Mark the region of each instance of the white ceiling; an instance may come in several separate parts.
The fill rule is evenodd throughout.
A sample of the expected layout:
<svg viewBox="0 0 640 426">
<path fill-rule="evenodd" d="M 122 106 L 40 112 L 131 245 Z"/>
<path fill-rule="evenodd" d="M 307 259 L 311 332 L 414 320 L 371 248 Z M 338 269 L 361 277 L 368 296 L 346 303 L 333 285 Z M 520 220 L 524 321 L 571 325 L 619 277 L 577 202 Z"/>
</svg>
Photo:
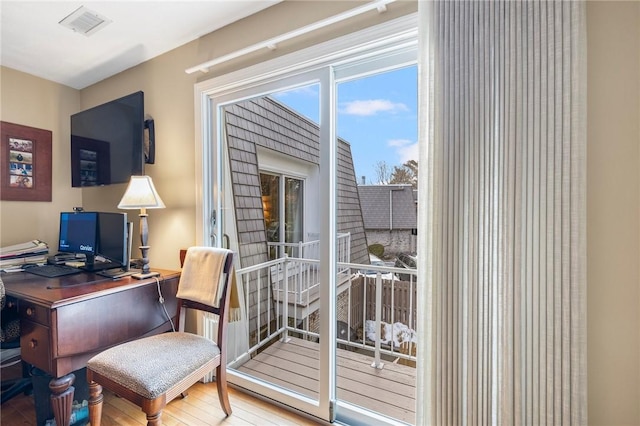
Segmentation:
<svg viewBox="0 0 640 426">
<path fill-rule="evenodd" d="M 0 0 L 0 28 L 1 32 L 0 61 L 1 65 L 79 89 L 86 87 L 200 37 L 215 30 L 277 3 L 282 0 L 245 1 L 241 0 L 176 1 L 40 1 Z M 88 37 L 58 23 L 82 5 L 113 22 Z"/>
</svg>

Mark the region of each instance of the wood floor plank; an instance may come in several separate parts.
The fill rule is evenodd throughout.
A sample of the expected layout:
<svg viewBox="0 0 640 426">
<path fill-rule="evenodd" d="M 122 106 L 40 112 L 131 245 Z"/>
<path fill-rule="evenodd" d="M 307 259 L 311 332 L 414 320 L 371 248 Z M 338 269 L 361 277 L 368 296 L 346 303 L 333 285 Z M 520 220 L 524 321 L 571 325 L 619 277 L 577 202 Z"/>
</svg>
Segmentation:
<svg viewBox="0 0 640 426">
<path fill-rule="evenodd" d="M 266 419 L 242 408 L 236 401 L 231 408 L 233 412 L 233 418 L 245 422 L 245 424 L 261 424 L 272 426 L 277 424 L 270 419 Z M 189 389 L 189 396 L 185 399 L 188 403 L 192 403 L 202 407 L 220 407 L 217 394 L 215 398 L 210 398 L 210 393 L 201 393 L 195 386 Z M 226 417 L 225 416 L 221 409 L 222 417 Z"/>
<path fill-rule="evenodd" d="M 162 413 L 168 413 L 177 418 L 180 418 L 184 424 L 194 426 L 219 425 L 223 423 L 227 425 L 240 425 L 243 423 L 234 417 L 228 419 L 222 410 L 212 410 L 211 407 L 198 407 L 190 403 L 188 399 L 176 398 L 165 407 Z"/>
<path fill-rule="evenodd" d="M 28 401 L 30 397 L 18 396 L 6 402 L 2 406 L 0 410 L 1 414 L 0 419 L 0 425 L 17 425 L 36 424 L 36 419 L 35 411 L 33 408 L 33 404 Z"/>
<path fill-rule="evenodd" d="M 298 385 L 291 376 L 287 375 L 279 374 L 273 371 L 269 374 L 265 374 L 260 370 L 241 370 L 244 372 L 252 376 L 300 394 L 306 396 L 316 399 L 318 398 L 318 385 L 317 381 L 307 383 L 306 385 L 314 387 L 315 388 L 311 389 Z"/>
<path fill-rule="evenodd" d="M 115 417 L 115 420 L 125 424 L 146 425 L 146 415 L 141 409 L 128 401 L 109 392 L 105 392 L 104 396 L 105 396 L 103 404 L 103 410 L 108 409 L 112 417 Z"/>
<path fill-rule="evenodd" d="M 284 364 L 288 365 L 287 372 L 293 374 L 302 378 L 306 378 L 317 381 L 318 379 L 318 366 L 314 368 L 303 364 L 299 355 L 288 353 L 280 353 L 279 356 L 275 356 L 267 354 L 260 357 L 259 363 L 265 368 L 282 371 L 281 366 Z M 251 364 L 247 368 L 255 368 L 256 361 L 252 360 L 252 361 L 247 362 Z"/>
<path fill-rule="evenodd" d="M 392 418 L 398 419 L 410 424 L 415 424 L 415 411 L 406 410 L 396 406 L 393 401 L 389 401 L 382 403 L 378 401 L 374 402 L 362 395 L 349 392 L 341 389 L 338 393 L 338 398 L 345 401 L 348 401 L 353 404 L 385 415 Z"/>
<path fill-rule="evenodd" d="M 414 411 L 415 409 L 415 398 L 399 395 L 390 390 L 368 386 L 363 386 L 344 384 L 346 385 L 338 386 L 338 391 L 344 391 L 351 395 L 358 395 L 370 402 L 368 406 L 377 406 L 378 403 L 383 404 L 388 403 L 390 400 L 393 405 L 403 409 Z M 357 401 L 346 400 L 354 403 Z"/>
<path fill-rule="evenodd" d="M 28 420 L 20 411 L 16 410 L 13 406 L 8 406 L 6 402 L 1 409 L 0 424 L 7 426 L 17 426 L 28 425 L 30 424 Z"/>
<path fill-rule="evenodd" d="M 106 426 L 109 425 L 137 426 L 146 425 L 141 420 L 134 418 L 121 411 L 114 405 L 105 403 L 103 406 L 102 424 Z"/>
<path fill-rule="evenodd" d="M 402 397 L 415 399 L 415 386 L 403 383 L 399 383 L 389 378 L 389 376 L 372 367 L 370 371 L 359 371 L 346 368 L 342 366 L 338 366 L 337 371 L 337 385 L 343 387 L 355 387 L 360 386 L 368 388 L 377 388 L 385 390 Z"/>
<path fill-rule="evenodd" d="M 291 421 L 288 412 L 285 412 L 285 416 L 282 416 L 282 410 L 278 407 L 263 400 L 232 388 L 228 391 L 233 394 L 232 403 L 232 409 L 235 415 L 238 409 L 251 413 L 255 417 L 258 424 L 271 422 L 280 425 L 298 425 L 298 419 Z M 197 383 L 189 389 L 190 395 L 194 395 L 204 404 L 220 405 L 217 394 L 206 389 L 207 385 L 215 387 L 215 383 L 203 384 L 205 383 Z M 261 419 L 255 415 L 256 409 L 260 412 L 263 419 Z M 316 423 L 307 423 L 311 425 Z M 265 416 L 268 420 L 264 420 Z"/>
<path fill-rule="evenodd" d="M 267 417 L 282 426 L 308 426 L 317 425 L 318 422 L 303 416 L 297 416 L 294 418 L 286 411 L 283 412 L 281 408 L 262 399 L 240 391 L 236 391 L 236 396 L 233 400 L 234 407 L 239 406 L 248 411 L 255 412 L 256 408 L 260 412 L 262 416 Z"/>
</svg>

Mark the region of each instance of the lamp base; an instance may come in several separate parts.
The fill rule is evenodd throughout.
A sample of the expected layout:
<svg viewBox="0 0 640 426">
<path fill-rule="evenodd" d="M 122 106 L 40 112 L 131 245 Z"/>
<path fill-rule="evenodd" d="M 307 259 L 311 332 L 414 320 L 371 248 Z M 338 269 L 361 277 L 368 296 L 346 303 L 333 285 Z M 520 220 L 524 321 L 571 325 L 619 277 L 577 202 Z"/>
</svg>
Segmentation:
<svg viewBox="0 0 640 426">
<path fill-rule="evenodd" d="M 133 278 L 138 279 L 145 279 L 157 276 L 161 275 L 159 274 L 161 273 L 153 271 L 151 272 L 143 273 L 139 273 L 131 275 Z"/>
</svg>

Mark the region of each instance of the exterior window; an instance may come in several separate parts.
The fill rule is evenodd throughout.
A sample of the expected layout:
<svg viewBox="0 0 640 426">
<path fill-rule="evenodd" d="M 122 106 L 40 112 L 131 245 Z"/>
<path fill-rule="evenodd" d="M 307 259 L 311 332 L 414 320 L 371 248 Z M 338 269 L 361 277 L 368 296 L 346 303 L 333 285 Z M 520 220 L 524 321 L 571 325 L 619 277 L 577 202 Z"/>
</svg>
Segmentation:
<svg viewBox="0 0 640 426">
<path fill-rule="evenodd" d="M 285 176 L 260 173 L 262 202 L 268 243 L 275 243 L 270 245 L 270 255 L 272 259 L 281 256 L 286 253 L 293 256 L 292 245 L 303 241 L 303 180 Z"/>
<path fill-rule="evenodd" d="M 279 225 L 280 221 L 279 206 L 279 199 L 280 177 L 266 174 L 260 174 L 261 184 L 261 189 L 262 201 L 267 239 L 268 242 L 279 242 Z"/>
</svg>

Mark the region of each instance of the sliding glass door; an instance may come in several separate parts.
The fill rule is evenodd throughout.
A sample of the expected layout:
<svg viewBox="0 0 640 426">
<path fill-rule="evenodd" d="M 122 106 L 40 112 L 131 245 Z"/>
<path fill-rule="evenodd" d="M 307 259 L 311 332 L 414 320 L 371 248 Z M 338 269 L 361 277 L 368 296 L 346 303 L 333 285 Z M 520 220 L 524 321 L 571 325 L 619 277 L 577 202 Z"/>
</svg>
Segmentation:
<svg viewBox="0 0 640 426">
<path fill-rule="evenodd" d="M 339 419 L 362 424 L 415 421 L 411 385 L 404 382 L 404 393 L 408 395 L 400 407 L 393 401 L 386 412 L 356 396 L 367 381 L 373 381 L 382 362 L 411 362 L 411 350 L 403 355 L 398 346 L 383 347 L 367 338 L 366 321 L 391 322 L 401 316 L 375 317 L 375 277 L 397 276 L 390 258 L 386 264 L 371 265 L 361 197 L 362 153 L 374 154 L 394 165 L 397 159 L 383 153 L 390 140 L 376 141 L 372 132 L 364 142 L 361 135 L 341 135 L 340 122 L 347 119 L 344 111 L 371 112 L 371 108 L 389 108 L 385 101 L 363 91 L 364 99 L 346 99 L 340 97 L 375 75 L 396 73 L 396 81 L 415 77 L 415 35 L 398 39 L 398 32 L 388 29 L 392 36 L 383 50 L 378 45 L 352 55 L 305 68 L 285 66 L 286 60 L 258 71 L 254 80 L 228 75 L 199 85 L 199 107 L 202 166 L 198 177 L 202 179 L 203 198 L 199 210 L 202 240 L 213 245 L 230 247 L 238 254 L 237 277 L 241 290 L 242 318 L 234 326 L 228 370 L 230 382 L 328 421 Z M 411 329 L 415 308 L 415 270 L 405 272 L 410 278 L 404 292 L 408 298 L 404 305 L 406 329 Z M 398 120 L 386 124 L 403 130 L 415 125 L 415 116 L 412 124 Z M 395 141 L 412 139 L 399 131 Z M 388 283 L 393 294 L 399 278 Z M 389 195 L 391 203 L 400 201 L 396 193 Z M 291 64 L 305 63 L 300 58 L 287 60 Z M 415 226 L 406 235 L 415 235 Z M 385 303 L 394 304 L 394 295 Z M 390 92 L 401 88 L 390 85 Z"/>
<path fill-rule="evenodd" d="M 208 174 L 221 180 L 213 185 L 212 200 L 220 197 L 219 209 L 227 226 L 212 231 L 229 237 L 230 247 L 239 254 L 236 266 L 245 304 L 242 342 L 236 345 L 245 349 L 229 354 L 229 381 L 327 420 L 330 416 L 329 402 L 334 400 L 325 370 L 329 362 L 328 350 L 330 339 L 323 328 L 330 313 L 322 306 L 323 292 L 330 288 L 331 272 L 327 272 L 325 257 L 330 250 L 330 233 L 324 230 L 332 219 L 326 208 L 330 188 L 320 183 L 330 180 L 328 166 L 323 159 L 332 156 L 322 151 L 330 148 L 329 138 L 320 120 L 321 92 L 329 87 L 327 71 L 323 70 L 294 76 L 210 99 L 209 104 L 215 131 L 211 137 L 212 149 L 219 160 Z M 290 98 L 297 98 L 302 104 L 294 106 L 286 104 Z M 226 241 L 216 236 L 212 241 Z"/>
<path fill-rule="evenodd" d="M 417 67 L 409 57 L 406 61 L 389 60 L 398 57 L 367 61 L 366 67 L 353 65 L 335 69 L 336 84 L 338 148 L 343 150 L 342 158 L 350 155 L 353 162 L 363 228 L 354 220 L 339 220 L 338 232 L 349 232 L 351 240 L 351 256 L 348 263 L 341 259 L 338 245 L 338 272 L 339 280 L 335 299 L 337 335 L 336 344 L 336 392 L 339 417 L 349 423 L 359 422 L 364 411 L 379 421 L 390 418 L 404 423 L 416 424 L 416 374 L 415 347 L 417 340 L 417 295 L 416 276 L 419 271 L 415 262 L 402 270 L 400 260 L 416 256 L 417 212 Z M 342 190 L 337 196 L 338 219 L 347 217 L 353 209 L 352 201 Z M 369 264 L 366 268 L 359 269 L 347 264 Z M 358 250 L 363 245 L 366 251 Z"/>
</svg>

